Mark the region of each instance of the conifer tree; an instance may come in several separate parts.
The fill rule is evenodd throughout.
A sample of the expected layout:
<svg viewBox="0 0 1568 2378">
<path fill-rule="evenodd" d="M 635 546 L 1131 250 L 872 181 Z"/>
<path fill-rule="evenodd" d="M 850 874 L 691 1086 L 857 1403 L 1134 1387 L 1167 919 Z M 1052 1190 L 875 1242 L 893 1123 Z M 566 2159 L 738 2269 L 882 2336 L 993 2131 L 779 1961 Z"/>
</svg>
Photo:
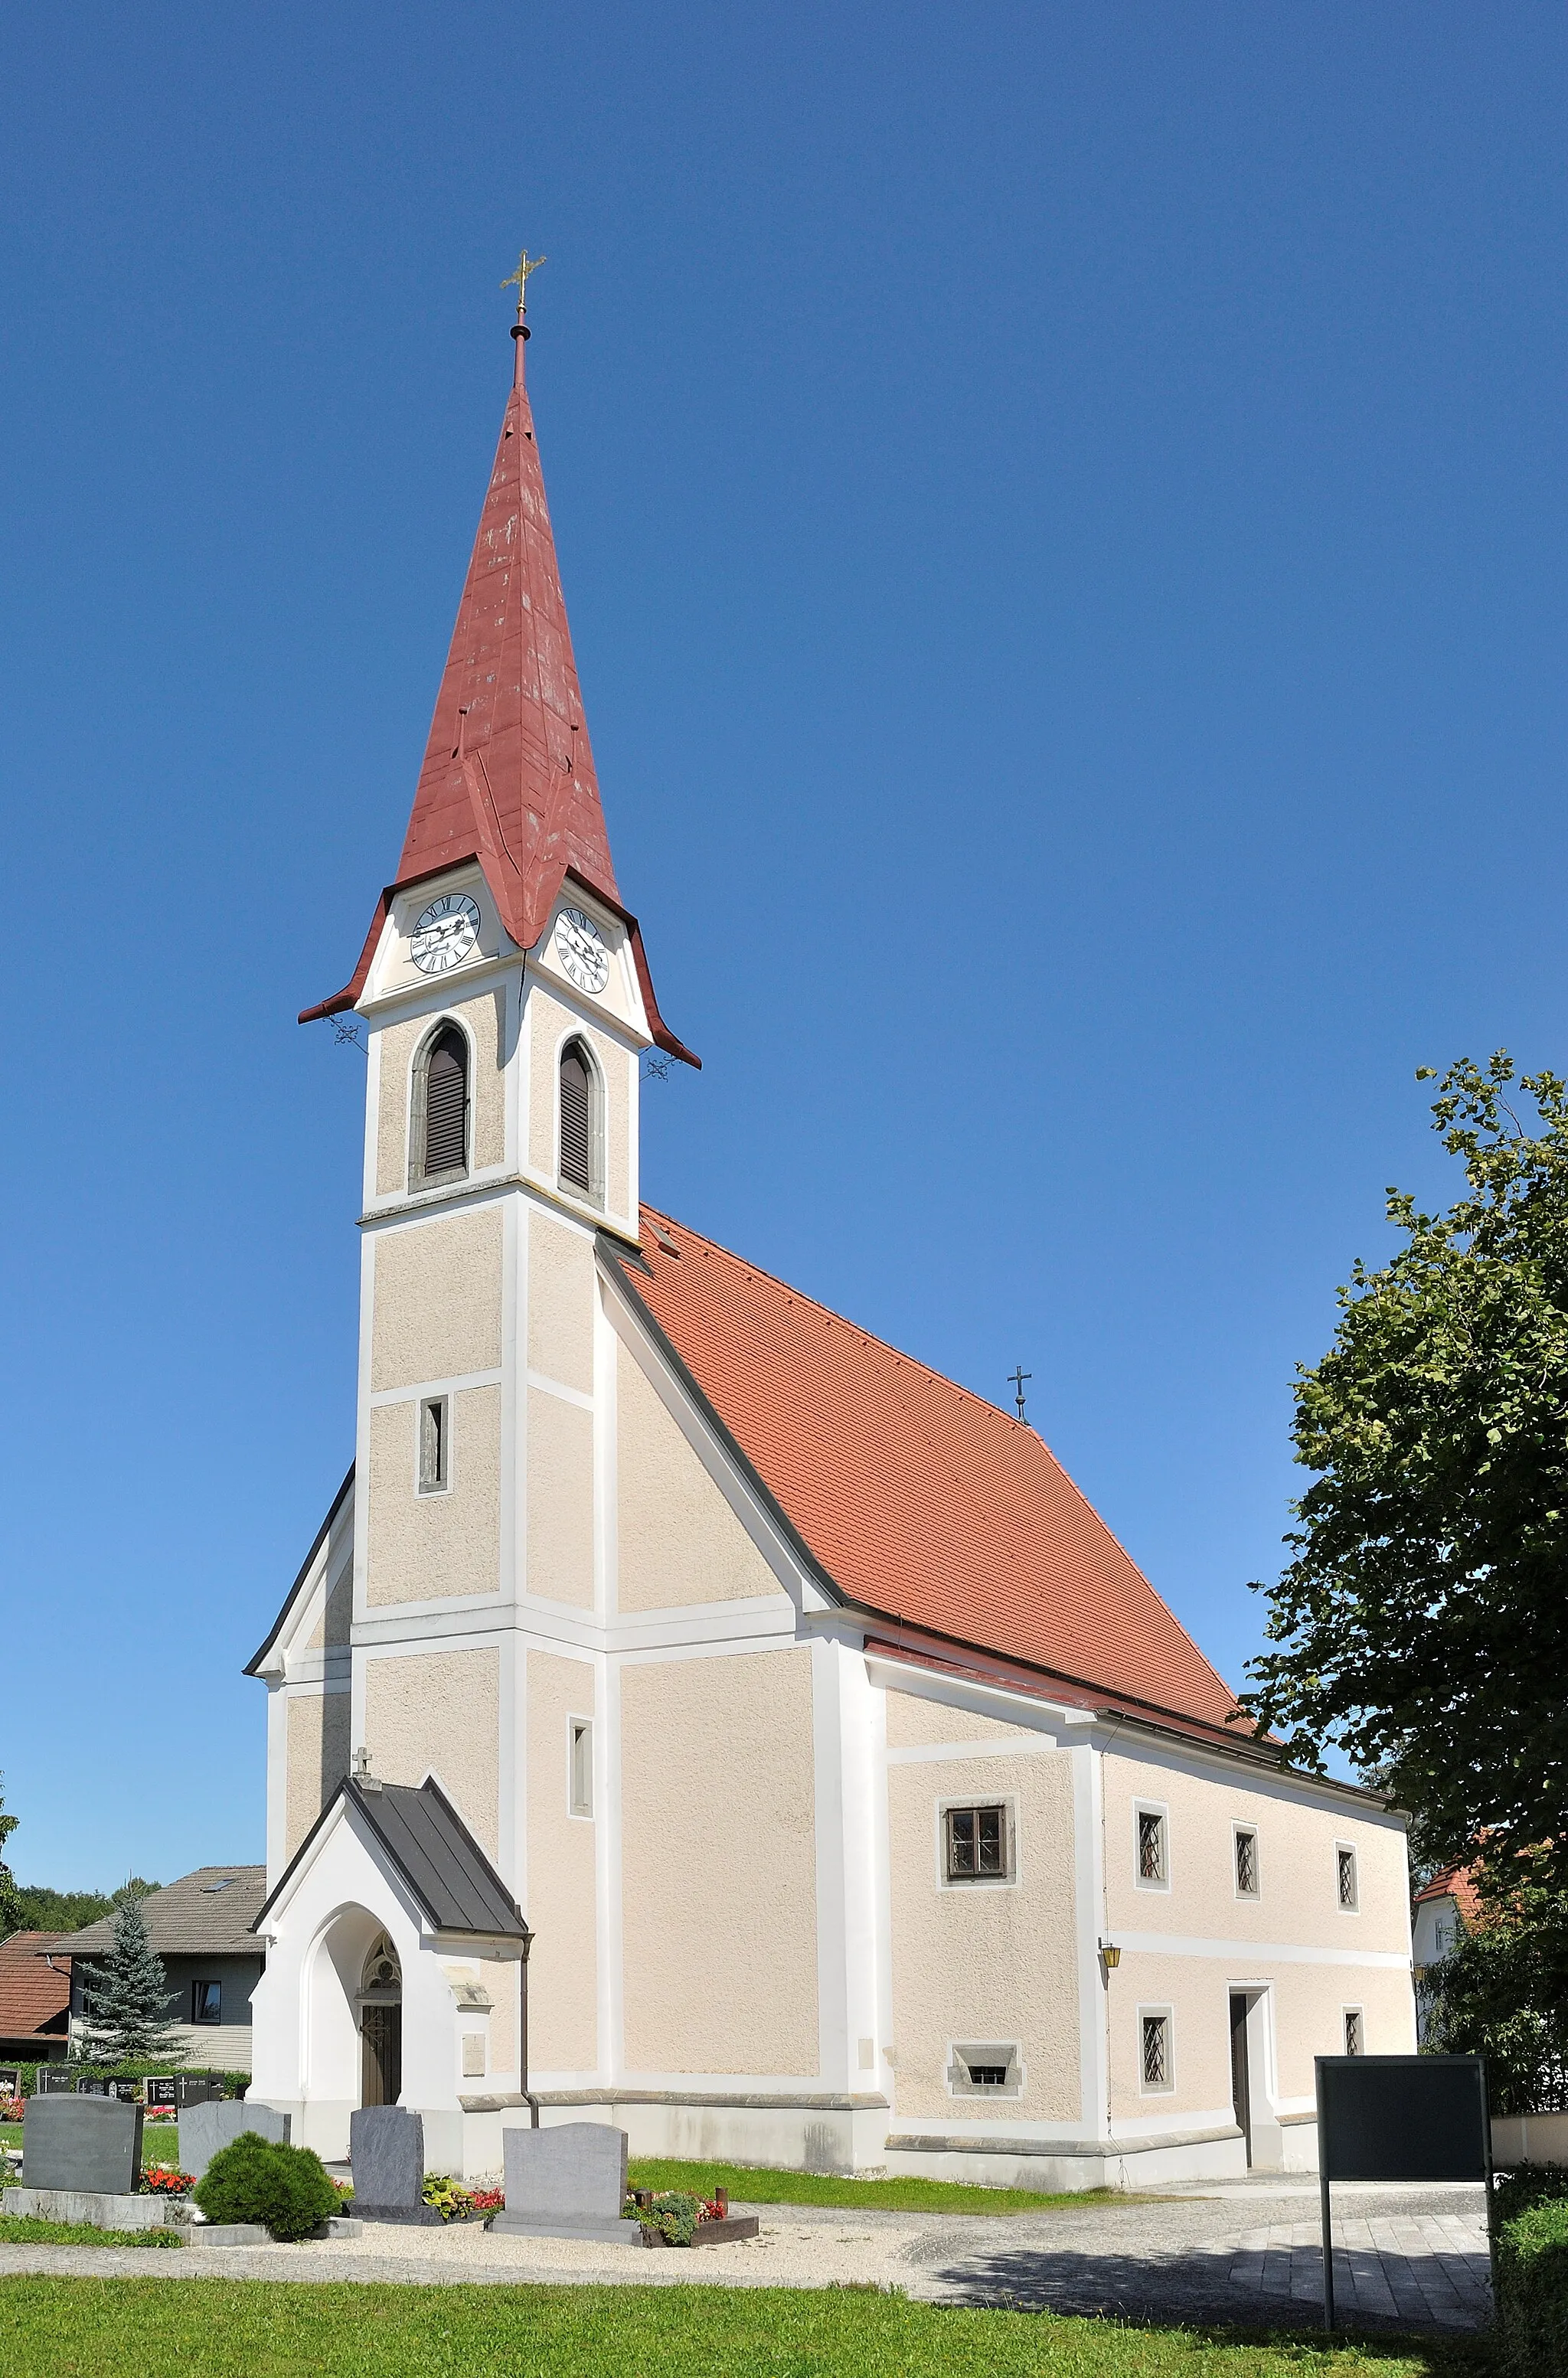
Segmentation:
<svg viewBox="0 0 1568 2378">
<path fill-rule="evenodd" d="M 141 1894 L 127 1888 L 116 1895 L 110 1946 L 100 1963 L 83 1969 L 86 2004 L 85 2047 L 93 2060 L 111 2064 L 177 2060 L 173 2045 L 174 2026 L 167 2016 L 170 1987 L 164 1964 L 150 1946 L 141 1908 Z"/>
</svg>

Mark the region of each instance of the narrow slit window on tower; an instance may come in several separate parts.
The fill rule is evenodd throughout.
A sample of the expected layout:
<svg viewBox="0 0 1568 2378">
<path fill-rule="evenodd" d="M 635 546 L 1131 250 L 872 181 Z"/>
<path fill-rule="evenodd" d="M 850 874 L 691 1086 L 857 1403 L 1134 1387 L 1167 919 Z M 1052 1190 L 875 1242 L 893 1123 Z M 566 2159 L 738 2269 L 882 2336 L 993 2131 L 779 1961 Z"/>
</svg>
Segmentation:
<svg viewBox="0 0 1568 2378">
<path fill-rule="evenodd" d="M 569 1813 L 576 1817 L 592 1818 L 593 1811 L 592 1776 L 592 1730 L 591 1722 L 574 1718 L 569 1721 Z"/>
<path fill-rule="evenodd" d="M 591 1063 L 581 1042 L 573 1040 L 562 1050 L 559 1065 L 560 1145 L 559 1172 L 562 1183 L 591 1198 L 595 1193 L 595 1081 Z"/>
<path fill-rule="evenodd" d="M 449 1476 L 449 1399 L 444 1396 L 422 1399 L 419 1408 L 418 1492 L 423 1495 L 442 1492 L 448 1487 Z"/>
<path fill-rule="evenodd" d="M 423 1105 L 419 1178 L 426 1182 L 449 1178 L 466 1171 L 469 1098 L 467 1040 L 461 1029 L 449 1025 L 439 1030 L 430 1044 L 423 1065 Z"/>
</svg>

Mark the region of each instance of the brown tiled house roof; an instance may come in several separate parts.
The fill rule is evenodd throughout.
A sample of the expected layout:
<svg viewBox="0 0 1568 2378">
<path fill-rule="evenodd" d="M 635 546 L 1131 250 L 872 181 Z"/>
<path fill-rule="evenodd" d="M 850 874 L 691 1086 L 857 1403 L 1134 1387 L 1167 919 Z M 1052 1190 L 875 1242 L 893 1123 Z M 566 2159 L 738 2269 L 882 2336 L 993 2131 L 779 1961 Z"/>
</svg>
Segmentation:
<svg viewBox="0 0 1568 2378">
<path fill-rule="evenodd" d="M 15 1933 L 0 1943 L 0 2037 L 9 2043 L 61 2037 L 66 2032 L 71 1984 L 70 1956 L 57 1954 L 64 1934 L 28 1929 Z"/>
</svg>

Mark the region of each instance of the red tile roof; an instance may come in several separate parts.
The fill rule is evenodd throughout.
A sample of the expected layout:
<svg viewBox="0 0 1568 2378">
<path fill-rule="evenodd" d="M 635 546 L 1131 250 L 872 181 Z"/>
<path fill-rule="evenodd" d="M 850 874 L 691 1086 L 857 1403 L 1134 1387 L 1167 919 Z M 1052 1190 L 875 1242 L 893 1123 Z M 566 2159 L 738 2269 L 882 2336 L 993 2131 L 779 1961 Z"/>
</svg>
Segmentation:
<svg viewBox="0 0 1568 2378">
<path fill-rule="evenodd" d="M 70 1957 L 58 1958 L 52 1968 L 47 1955 L 65 1936 L 56 1932 L 19 1931 L 0 1943 L 0 2037 L 12 2042 L 41 2036 L 53 2020 L 56 2027 L 50 2036 L 60 2037 L 70 1998 Z"/>
<path fill-rule="evenodd" d="M 362 992 L 394 890 L 477 859 L 510 938 L 524 950 L 540 941 L 569 871 L 627 921 L 654 1039 L 673 1053 L 695 1063 L 660 1018 L 636 921 L 620 906 L 573 653 L 523 367 L 524 334 L 515 338 L 514 375 L 395 882 L 384 892 L 353 979 L 343 991 L 303 1013 L 305 1022 L 351 1007 Z"/>
<path fill-rule="evenodd" d="M 1035 1433 L 1023 1423 L 685 1227 L 644 1207 L 644 1271 L 628 1265 L 626 1280 L 819 1566 L 848 1599 L 911 1627 L 1048 1671 L 1077 1702 L 1119 1703 L 1225 1728 L 1235 1698 Z"/>
<path fill-rule="evenodd" d="M 1475 1868 L 1471 1866 L 1456 1865 L 1441 1868 L 1427 1885 L 1414 1895 L 1416 1904 L 1448 1897 L 1454 1900 L 1467 1928 L 1474 1928 L 1480 1917 L 1480 1903 L 1475 1880 Z"/>
</svg>

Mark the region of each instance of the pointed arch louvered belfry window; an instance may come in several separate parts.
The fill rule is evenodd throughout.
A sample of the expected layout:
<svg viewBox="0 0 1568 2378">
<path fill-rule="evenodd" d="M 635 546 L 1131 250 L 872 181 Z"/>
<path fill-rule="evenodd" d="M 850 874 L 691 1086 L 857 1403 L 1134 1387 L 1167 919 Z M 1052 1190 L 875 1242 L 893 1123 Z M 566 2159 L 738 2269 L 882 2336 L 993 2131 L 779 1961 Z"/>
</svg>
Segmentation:
<svg viewBox="0 0 1568 2378">
<path fill-rule="evenodd" d="M 568 1041 L 559 1061 L 560 1177 L 562 1183 L 591 1198 L 596 1194 L 596 1081 L 591 1060 L 579 1041 Z"/>
<path fill-rule="evenodd" d="M 461 1173 L 467 1169 L 468 1078 L 468 1043 L 462 1032 L 450 1025 L 440 1030 L 430 1043 L 423 1065 L 423 1120 L 421 1177 L 427 1181 Z"/>
</svg>

